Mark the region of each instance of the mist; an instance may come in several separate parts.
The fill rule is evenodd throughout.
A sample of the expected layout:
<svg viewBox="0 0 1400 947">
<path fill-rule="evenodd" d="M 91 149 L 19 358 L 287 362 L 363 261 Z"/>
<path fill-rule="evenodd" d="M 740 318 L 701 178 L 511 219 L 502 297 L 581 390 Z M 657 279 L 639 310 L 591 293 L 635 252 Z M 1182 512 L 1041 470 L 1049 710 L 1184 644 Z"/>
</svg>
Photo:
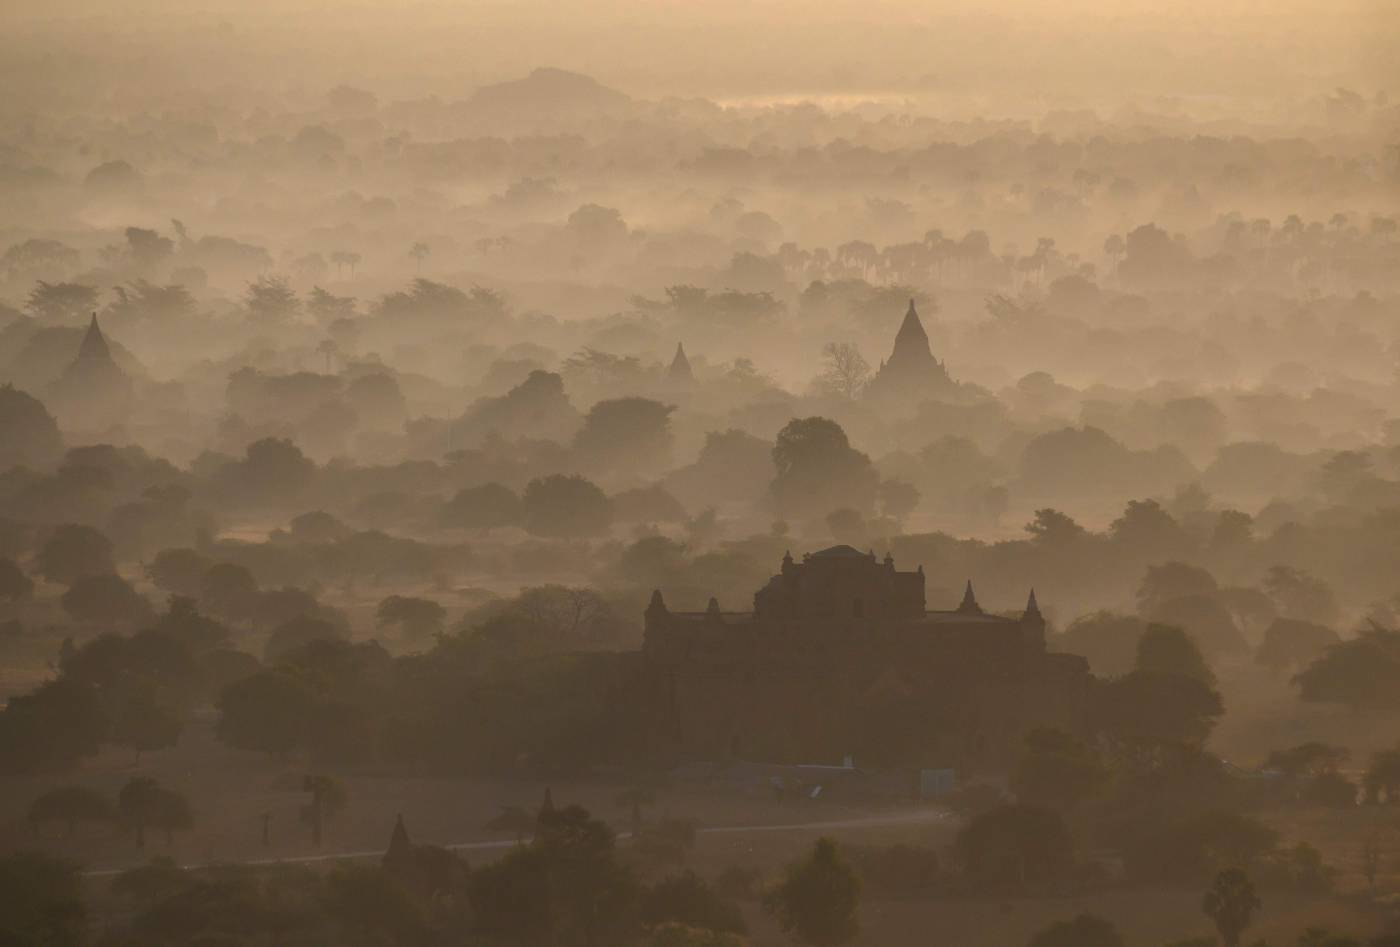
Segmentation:
<svg viewBox="0 0 1400 947">
<path fill-rule="evenodd" d="M 0 9 L 0 687 L 0 943 L 21 945 L 354 944 L 609 947 L 1290 945 L 1383 947 L 1399 940 L 1400 832 L 1400 377 L 1400 14 L 1386 2 L 964 3 L 266 3 L 55 0 Z"/>
</svg>

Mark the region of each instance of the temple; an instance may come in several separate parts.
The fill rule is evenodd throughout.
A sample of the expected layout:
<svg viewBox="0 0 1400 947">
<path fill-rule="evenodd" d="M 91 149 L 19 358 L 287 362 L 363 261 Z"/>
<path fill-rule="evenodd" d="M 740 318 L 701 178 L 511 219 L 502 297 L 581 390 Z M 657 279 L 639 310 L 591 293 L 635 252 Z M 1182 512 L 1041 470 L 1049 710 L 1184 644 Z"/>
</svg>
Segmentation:
<svg viewBox="0 0 1400 947">
<path fill-rule="evenodd" d="M 682 343 L 678 343 L 673 359 L 667 371 L 666 377 L 668 384 L 675 386 L 690 386 L 694 381 L 692 368 L 684 350 Z"/>
<path fill-rule="evenodd" d="M 785 554 L 780 571 L 755 593 L 752 612 L 725 612 L 713 598 L 704 612 L 670 611 L 658 589 L 645 612 L 644 659 L 655 687 L 655 719 L 661 743 L 676 747 L 679 758 L 838 761 L 850 755 L 869 761 L 917 765 L 994 765 L 1013 756 L 1025 732 L 1041 725 L 1083 730 L 1091 678 L 1082 657 L 1046 652 L 1045 623 L 1033 591 L 1018 615 L 996 615 L 981 608 L 969 581 L 960 605 L 948 611 L 926 608 L 924 570 L 900 571 L 892 558 L 840 545 L 804 556 L 800 562 Z"/>
<path fill-rule="evenodd" d="M 888 360 L 883 361 L 866 391 L 866 396 L 871 399 L 913 401 L 953 394 L 957 388 L 943 364 L 936 359 L 932 353 L 927 335 L 915 307 L 915 301 L 911 299 L 903 321 L 895 339 L 893 350 Z"/>
<path fill-rule="evenodd" d="M 65 427 L 94 430 L 102 430 L 124 423 L 130 414 L 133 398 L 133 382 L 116 362 L 94 312 L 75 358 L 53 385 L 51 402 Z"/>
</svg>

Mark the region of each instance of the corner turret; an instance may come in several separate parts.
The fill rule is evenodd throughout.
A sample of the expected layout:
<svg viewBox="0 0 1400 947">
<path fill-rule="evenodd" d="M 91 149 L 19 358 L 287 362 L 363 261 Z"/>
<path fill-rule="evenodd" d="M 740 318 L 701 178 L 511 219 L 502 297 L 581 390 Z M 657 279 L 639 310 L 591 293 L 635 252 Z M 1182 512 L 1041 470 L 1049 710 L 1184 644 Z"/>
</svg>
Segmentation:
<svg viewBox="0 0 1400 947">
<path fill-rule="evenodd" d="M 647 607 L 644 613 L 644 632 L 648 637 L 655 631 L 659 631 L 667 626 L 670 618 L 670 613 L 659 589 L 654 589 Z"/>
<path fill-rule="evenodd" d="M 1029 642 L 1041 650 L 1045 649 L 1046 622 L 1039 608 L 1034 589 L 1032 588 L 1029 594 L 1026 607 L 1021 618 L 1021 624 L 1026 630 Z"/>
<path fill-rule="evenodd" d="M 391 867 L 404 862 L 412 857 L 414 848 L 408 835 L 402 814 L 397 815 L 390 842 L 382 860 L 385 867 Z"/>
</svg>

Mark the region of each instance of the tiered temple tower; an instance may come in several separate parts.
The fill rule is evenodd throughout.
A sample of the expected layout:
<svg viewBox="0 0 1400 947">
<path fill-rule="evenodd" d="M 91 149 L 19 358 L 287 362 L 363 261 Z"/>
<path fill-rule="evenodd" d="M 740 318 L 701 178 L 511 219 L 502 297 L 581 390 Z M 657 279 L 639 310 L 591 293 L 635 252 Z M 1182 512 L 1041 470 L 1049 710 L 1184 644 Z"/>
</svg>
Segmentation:
<svg viewBox="0 0 1400 947">
<path fill-rule="evenodd" d="M 867 389 L 867 397 L 878 400 L 916 401 L 950 394 L 956 390 L 956 384 L 949 375 L 944 365 L 932 355 L 928 337 L 916 309 L 915 302 L 911 299 L 902 324 L 896 336 L 893 350 L 888 360 L 882 361 L 879 370 Z"/>
</svg>

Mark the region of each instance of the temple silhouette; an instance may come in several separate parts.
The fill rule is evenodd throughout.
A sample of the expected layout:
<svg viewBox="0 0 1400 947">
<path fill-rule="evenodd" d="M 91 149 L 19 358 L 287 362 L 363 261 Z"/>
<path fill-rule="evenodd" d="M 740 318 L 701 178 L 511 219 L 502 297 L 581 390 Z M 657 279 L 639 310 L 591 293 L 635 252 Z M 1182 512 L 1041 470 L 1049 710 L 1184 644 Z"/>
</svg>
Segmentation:
<svg viewBox="0 0 1400 947">
<path fill-rule="evenodd" d="M 1015 753 L 1026 730 L 1057 725 L 1073 732 L 1083 729 L 1092 679 L 1083 658 L 1046 651 L 1046 624 L 1032 589 L 1020 614 L 998 615 L 982 609 L 969 581 L 960 605 L 948 611 L 926 608 L 924 570 L 900 571 L 892 558 L 839 545 L 795 559 L 785 554 L 780 570 L 754 596 L 752 612 L 725 612 L 713 598 L 704 612 L 672 612 L 657 589 L 645 613 L 644 657 L 650 678 L 658 739 L 682 758 L 837 761 L 849 756 L 886 764 L 963 765 L 1003 761 Z"/>
<path fill-rule="evenodd" d="M 691 365 L 684 350 L 683 343 L 678 342 L 673 359 L 668 368 L 666 375 L 667 382 L 674 386 L 689 386 L 695 381 Z"/>
<path fill-rule="evenodd" d="M 890 357 L 882 362 L 866 390 L 866 397 L 878 401 L 899 402 L 913 402 L 955 394 L 958 387 L 942 363 L 932 353 L 928 337 L 916 309 L 915 302 L 911 299 L 902 323 L 897 333 Z"/>
<path fill-rule="evenodd" d="M 53 384 L 51 403 L 66 427 L 93 430 L 103 430 L 125 423 L 132 409 L 134 394 L 133 381 L 113 358 L 110 346 L 100 327 L 96 313 L 93 314 L 75 358 Z"/>
</svg>

